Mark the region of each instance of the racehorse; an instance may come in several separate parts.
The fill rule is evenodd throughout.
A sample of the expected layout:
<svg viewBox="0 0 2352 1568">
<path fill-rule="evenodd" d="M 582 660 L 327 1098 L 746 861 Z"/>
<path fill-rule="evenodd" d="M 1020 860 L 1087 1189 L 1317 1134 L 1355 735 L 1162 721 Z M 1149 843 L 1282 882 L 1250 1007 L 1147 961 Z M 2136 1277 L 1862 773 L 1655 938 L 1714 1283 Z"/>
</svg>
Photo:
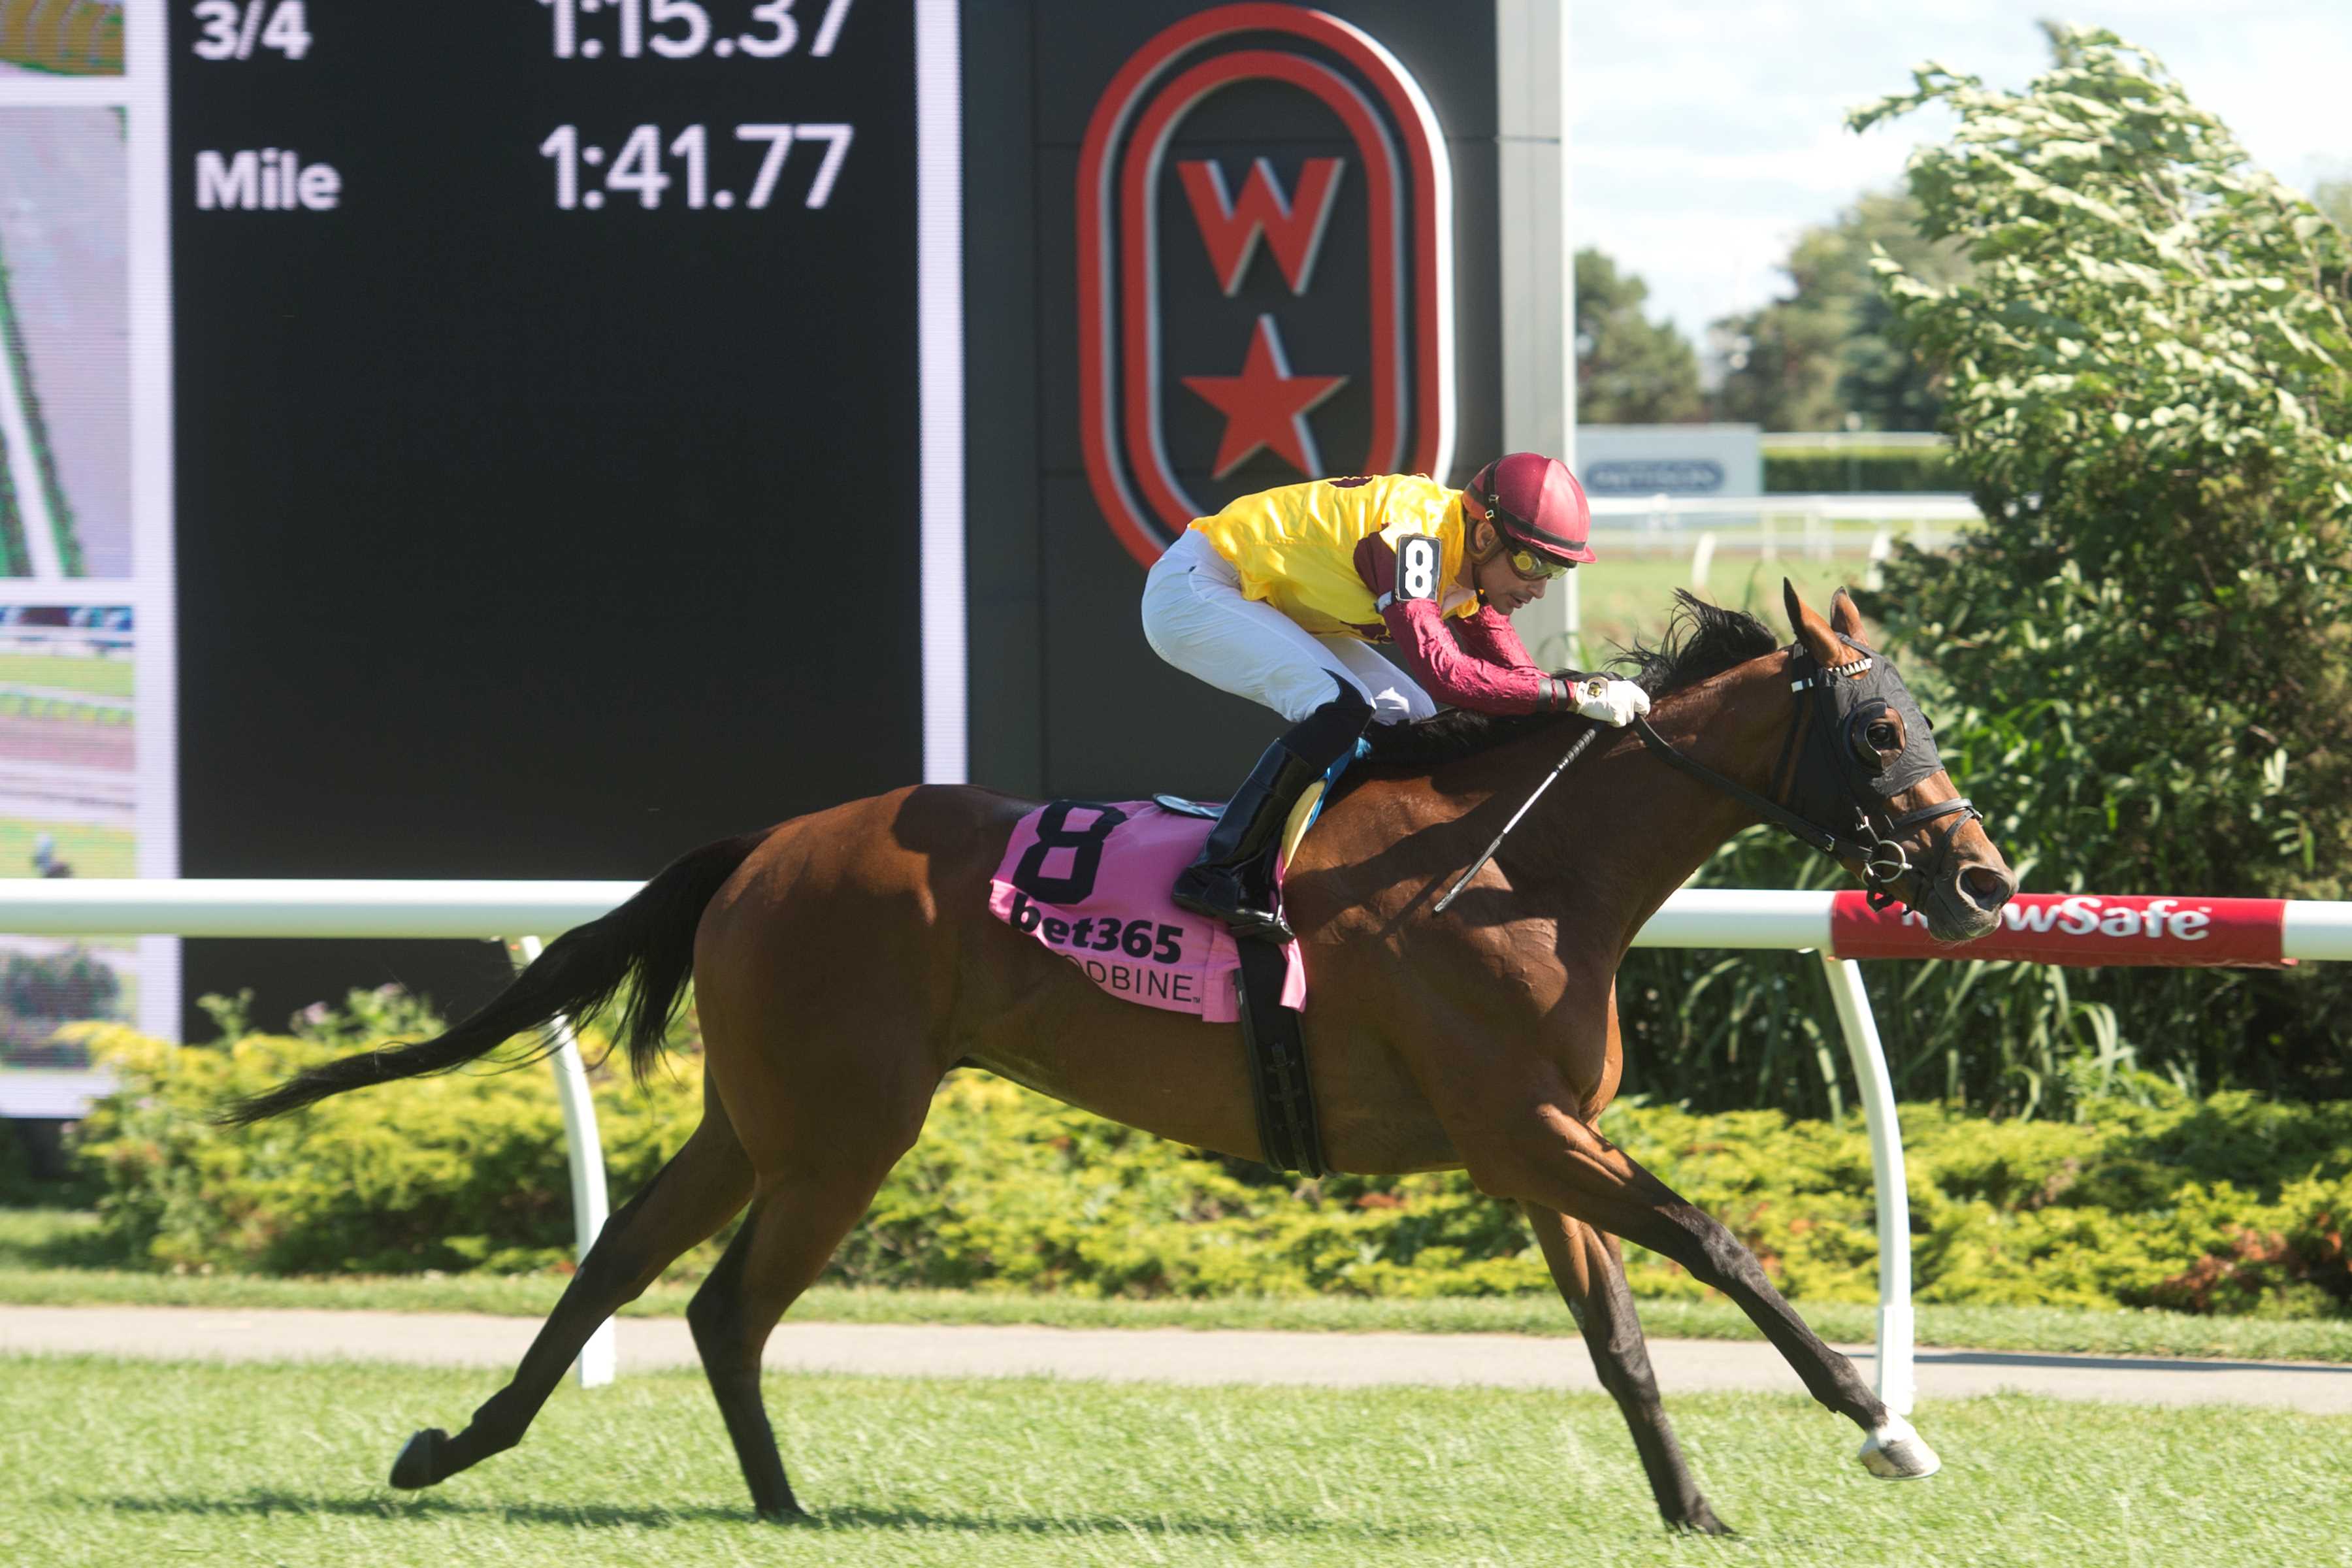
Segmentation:
<svg viewBox="0 0 2352 1568">
<path fill-rule="evenodd" d="M 1650 1247 L 1739 1303 L 1822 1404 L 1864 1430 L 1863 1463 L 1888 1478 L 1932 1474 L 1934 1452 L 1784 1301 L 1748 1248 L 1596 1131 L 1622 1073 L 1612 977 L 1635 932 L 1727 837 L 1778 811 L 1950 942 L 1984 935 L 2016 884 L 1976 816 L 1958 795 L 1895 668 L 1861 644 L 1861 619 L 1841 589 L 1826 619 L 1784 589 L 1797 640 L 1784 648 L 1760 622 L 1685 596 L 1663 645 L 1631 654 L 1655 702 L 1648 736 L 1606 731 L 1441 916 L 1431 908 L 1585 720 L 1451 715 L 1375 733 L 1372 754 L 1342 778 L 1286 870 L 1286 897 L 1313 983 L 1304 1026 L 1328 1164 L 1359 1174 L 1464 1169 L 1482 1193 L 1519 1205 L 1619 1405 L 1669 1527 L 1727 1533 L 1692 1479 L 1659 1401 L 1616 1238 Z M 1125 1004 L 1096 989 L 1073 965 L 989 915 L 988 885 L 1014 823 L 1037 804 L 972 787 L 920 786 L 853 802 L 688 853 L 614 912 L 559 938 L 495 1000 L 437 1038 L 339 1058 L 224 1111 L 247 1122 L 352 1088 L 456 1068 L 561 1015 L 578 1019 L 628 992 L 618 1031 L 640 1075 L 652 1065 L 690 973 L 707 1057 L 704 1120 L 673 1158 L 605 1225 L 511 1379 L 456 1434 L 420 1430 L 395 1458 L 394 1487 L 431 1486 L 516 1444 L 595 1328 L 749 1204 L 747 1219 L 688 1306 L 690 1329 L 760 1516 L 799 1518 L 758 1381 L 763 1343 L 919 1136 L 937 1086 L 956 1067 L 980 1067 L 1081 1108 L 1202 1150 L 1263 1158 L 1237 1028 Z"/>
</svg>

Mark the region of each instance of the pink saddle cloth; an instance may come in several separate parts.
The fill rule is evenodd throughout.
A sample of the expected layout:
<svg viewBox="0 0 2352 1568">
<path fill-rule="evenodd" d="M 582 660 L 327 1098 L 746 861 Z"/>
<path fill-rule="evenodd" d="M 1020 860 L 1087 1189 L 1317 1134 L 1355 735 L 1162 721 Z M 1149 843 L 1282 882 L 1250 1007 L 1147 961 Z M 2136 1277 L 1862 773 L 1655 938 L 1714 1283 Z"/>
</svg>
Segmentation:
<svg viewBox="0 0 2352 1568">
<path fill-rule="evenodd" d="M 1146 800 L 1107 803 L 1055 801 L 1026 816 L 1015 826 L 991 884 L 989 906 L 993 914 L 1081 969 L 1101 989 L 1122 999 L 1223 1024 L 1239 1020 L 1238 952 L 1223 924 L 1176 907 L 1169 896 L 1174 879 L 1198 854 L 1213 824 Z M 1303 1008 L 1307 990 L 1304 966 L 1296 942 L 1286 944 L 1285 1006 Z"/>
</svg>

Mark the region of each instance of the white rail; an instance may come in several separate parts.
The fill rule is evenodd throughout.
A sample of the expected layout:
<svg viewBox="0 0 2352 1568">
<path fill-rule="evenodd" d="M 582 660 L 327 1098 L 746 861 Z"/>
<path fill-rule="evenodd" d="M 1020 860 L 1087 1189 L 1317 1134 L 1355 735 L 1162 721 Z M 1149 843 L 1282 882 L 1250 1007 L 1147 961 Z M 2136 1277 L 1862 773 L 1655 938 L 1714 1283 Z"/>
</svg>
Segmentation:
<svg viewBox="0 0 2352 1568">
<path fill-rule="evenodd" d="M 0 932 L 26 935 L 174 935 L 189 937 L 442 938 L 503 940 L 511 932 L 554 935 L 608 912 L 643 887 L 635 881 L 515 880 L 442 881 L 392 879 L 0 879 Z M 1833 891 L 1683 889 L 1673 894 L 1635 937 L 1633 946 L 1800 951 L 1830 947 Z M 2352 961 L 2352 903 L 2286 900 L 2284 905 L 2283 956 L 2304 961 Z"/>
<path fill-rule="evenodd" d="M 1650 496 L 1591 498 L 1589 510 L 1596 520 L 1657 518 L 1672 527 L 1683 518 L 1710 518 L 1727 516 L 1818 517 L 1830 520 L 1868 521 L 1923 519 L 1956 522 L 1978 521 L 1981 516 L 1969 494 L 1955 492 L 1878 492 L 1769 493 L 1751 496 L 1678 496 L 1662 492 Z"/>
<path fill-rule="evenodd" d="M 625 881 L 487 881 L 192 879 L 7 880 L 0 880 L 0 932 L 32 935 L 174 935 L 191 937 L 417 937 L 501 940 L 514 944 L 519 959 L 536 956 L 538 941 L 599 917 L 632 896 L 642 884 Z M 1880 1250 L 1879 1394 L 1896 1411 L 1908 1414 L 1914 1387 L 1907 1205 L 1891 1078 L 1856 964 L 1832 952 L 1833 892 L 1685 889 L 1675 893 L 1636 936 L 1633 946 L 1818 952 L 1821 955 L 1859 1084 L 1873 1149 Z M 558 1021 L 555 1068 L 563 1100 L 579 1247 L 583 1257 L 605 1217 L 606 1188 L 593 1106 L 568 1021 Z M 2352 903 L 2288 902 L 2279 923 L 2282 956 L 2305 961 L 2352 961 Z M 581 1381 L 592 1386 L 613 1375 L 609 1323 L 581 1358 Z"/>
<path fill-rule="evenodd" d="M 425 880 L 376 879 L 87 879 L 0 881 L 0 931 L 14 934 L 283 938 L 446 938 L 501 940 L 517 933 L 551 936 L 597 918 L 635 894 L 643 884 L 630 881 Z"/>
</svg>

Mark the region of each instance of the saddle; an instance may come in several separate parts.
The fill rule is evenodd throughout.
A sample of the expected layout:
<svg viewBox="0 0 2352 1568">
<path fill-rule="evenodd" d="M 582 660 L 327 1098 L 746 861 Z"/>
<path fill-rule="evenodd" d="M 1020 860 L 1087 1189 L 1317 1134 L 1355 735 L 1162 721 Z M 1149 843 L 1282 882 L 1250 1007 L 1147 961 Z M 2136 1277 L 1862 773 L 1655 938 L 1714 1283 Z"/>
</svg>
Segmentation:
<svg viewBox="0 0 2352 1568">
<path fill-rule="evenodd" d="M 1297 946 L 1236 938 L 1221 924 L 1177 908 L 1167 894 L 1177 872 L 1197 855 L 1220 808 L 1171 795 L 1108 803 L 1057 799 L 1018 821 L 990 885 L 990 911 L 1076 966 L 1106 993 L 1135 1004 L 1192 1014 L 1209 1023 L 1239 1023 L 1247 1056 L 1262 1149 L 1273 1168 L 1316 1176 L 1326 1174 L 1299 1020 L 1307 999 L 1307 977 Z M 1285 826 L 1280 869 L 1316 816 L 1326 784 L 1312 784 Z"/>
</svg>

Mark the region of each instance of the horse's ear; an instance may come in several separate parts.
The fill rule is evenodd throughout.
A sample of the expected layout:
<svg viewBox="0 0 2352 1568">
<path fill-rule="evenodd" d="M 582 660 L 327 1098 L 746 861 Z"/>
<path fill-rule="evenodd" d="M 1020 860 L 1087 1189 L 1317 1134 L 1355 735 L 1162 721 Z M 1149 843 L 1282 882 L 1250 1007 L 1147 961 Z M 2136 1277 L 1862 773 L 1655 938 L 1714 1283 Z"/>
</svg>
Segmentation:
<svg viewBox="0 0 2352 1568">
<path fill-rule="evenodd" d="M 1797 638 L 1816 661 L 1825 668 L 1844 662 L 1846 652 L 1830 624 L 1801 599 L 1791 581 L 1783 578 L 1784 605 Z"/>
<path fill-rule="evenodd" d="M 1842 586 L 1834 592 L 1830 607 L 1829 623 L 1833 630 L 1842 636 L 1860 642 L 1868 641 L 1864 636 L 1864 624 L 1858 610 L 1845 587 Z"/>
</svg>

